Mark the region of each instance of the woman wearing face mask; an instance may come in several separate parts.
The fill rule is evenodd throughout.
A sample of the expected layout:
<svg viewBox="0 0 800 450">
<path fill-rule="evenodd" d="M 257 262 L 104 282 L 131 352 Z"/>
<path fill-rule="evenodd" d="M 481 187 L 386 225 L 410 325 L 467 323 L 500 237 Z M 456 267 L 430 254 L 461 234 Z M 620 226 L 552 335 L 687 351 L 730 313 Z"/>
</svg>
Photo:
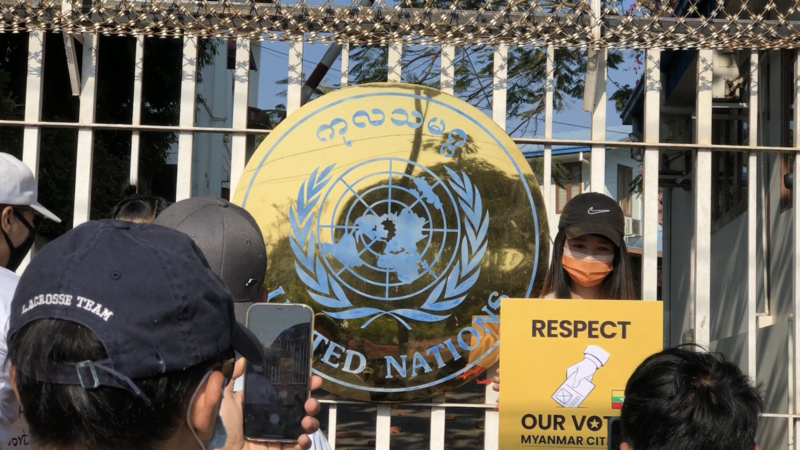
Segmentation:
<svg viewBox="0 0 800 450">
<path fill-rule="evenodd" d="M 619 205 L 608 196 L 597 193 L 585 193 L 572 198 L 563 208 L 556 236 L 553 245 L 553 254 L 540 297 L 550 299 L 600 299 L 633 300 L 634 296 L 633 278 L 627 250 L 624 240 L 624 215 Z M 499 391 L 499 368 L 493 380 L 495 391 Z"/>
<path fill-rule="evenodd" d="M 624 240 L 624 216 L 622 210 L 616 201 L 605 195 L 597 193 L 587 193 L 576 196 L 565 205 L 559 223 L 558 232 L 554 240 L 553 255 L 548 273 L 545 278 L 541 298 L 574 299 L 606 299 L 629 300 L 634 299 L 633 278 L 629 258 Z"/>
</svg>

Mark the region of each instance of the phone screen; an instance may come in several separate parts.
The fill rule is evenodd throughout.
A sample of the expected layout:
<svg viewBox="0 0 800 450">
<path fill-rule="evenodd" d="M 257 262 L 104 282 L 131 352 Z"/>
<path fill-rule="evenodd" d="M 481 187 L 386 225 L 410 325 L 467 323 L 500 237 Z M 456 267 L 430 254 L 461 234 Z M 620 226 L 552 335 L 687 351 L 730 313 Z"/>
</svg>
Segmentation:
<svg viewBox="0 0 800 450">
<path fill-rule="evenodd" d="M 304 432 L 300 423 L 305 415 L 304 405 L 309 395 L 309 383 L 311 367 L 311 341 L 313 326 L 313 311 L 304 305 L 281 304 L 255 304 L 248 310 L 247 327 L 257 336 L 265 351 L 265 363 L 263 367 L 247 363 L 244 386 L 244 436 L 249 439 L 271 441 L 296 441 Z"/>
</svg>

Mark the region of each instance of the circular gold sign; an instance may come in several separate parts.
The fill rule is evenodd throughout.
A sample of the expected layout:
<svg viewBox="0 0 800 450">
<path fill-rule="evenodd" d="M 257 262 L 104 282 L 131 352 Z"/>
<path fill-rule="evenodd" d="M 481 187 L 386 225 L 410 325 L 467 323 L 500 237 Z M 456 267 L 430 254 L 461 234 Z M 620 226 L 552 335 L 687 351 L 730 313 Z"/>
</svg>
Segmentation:
<svg viewBox="0 0 800 450">
<path fill-rule="evenodd" d="M 264 141 L 250 161 L 236 189 L 234 201 L 252 213 L 262 229 L 268 253 L 267 285 L 273 302 L 300 302 L 315 310 L 314 372 L 324 378 L 326 390 L 357 400 L 395 402 L 425 399 L 452 389 L 474 378 L 497 361 L 501 296 L 536 296 L 545 271 L 549 244 L 544 203 L 530 166 L 505 132 L 479 110 L 454 97 L 432 89 L 414 85 L 381 83 L 342 89 L 311 102 L 289 116 Z"/>
</svg>

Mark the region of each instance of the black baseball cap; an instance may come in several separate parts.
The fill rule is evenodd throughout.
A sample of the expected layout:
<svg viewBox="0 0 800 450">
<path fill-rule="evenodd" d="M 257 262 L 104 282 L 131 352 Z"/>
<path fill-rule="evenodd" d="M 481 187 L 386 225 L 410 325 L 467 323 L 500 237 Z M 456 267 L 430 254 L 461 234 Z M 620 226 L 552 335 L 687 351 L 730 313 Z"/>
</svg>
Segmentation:
<svg viewBox="0 0 800 450">
<path fill-rule="evenodd" d="M 615 200 L 601 193 L 584 193 L 572 198 L 563 208 L 558 227 L 559 230 L 565 230 L 567 238 L 571 239 L 590 234 L 604 236 L 618 246 L 624 236 L 624 215 L 622 209 Z"/>
<path fill-rule="evenodd" d="M 222 280 L 233 294 L 235 314 L 238 321 L 244 325 L 247 310 L 253 303 L 259 301 L 266 274 L 267 262 L 266 250 L 262 234 L 256 221 L 246 210 L 223 199 L 211 197 L 196 197 L 177 202 L 166 209 L 157 217 L 154 223 L 183 232 L 191 237 L 204 254 L 211 268 Z"/>
<path fill-rule="evenodd" d="M 194 367 L 233 349 L 255 364 L 263 364 L 264 358 L 262 346 L 254 335 L 235 321 L 231 293 L 209 266 L 202 253 L 189 237 L 182 233 L 156 225 L 104 220 L 82 224 L 45 246 L 29 264 L 21 278 L 11 304 L 9 339 L 26 324 L 41 319 L 57 319 L 75 322 L 91 330 L 103 344 L 107 355 L 105 360 L 57 363 L 49 367 L 16 367 L 21 373 L 41 381 L 55 384 L 80 385 L 88 389 L 104 386 L 126 389 L 150 404 L 133 380 Z"/>
</svg>

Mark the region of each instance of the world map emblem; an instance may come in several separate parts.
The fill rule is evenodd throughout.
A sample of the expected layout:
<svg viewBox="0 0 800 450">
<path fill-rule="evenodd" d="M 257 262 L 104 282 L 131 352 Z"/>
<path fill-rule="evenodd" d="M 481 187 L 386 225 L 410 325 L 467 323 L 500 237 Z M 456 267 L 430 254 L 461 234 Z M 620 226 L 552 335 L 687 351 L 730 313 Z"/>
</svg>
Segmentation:
<svg viewBox="0 0 800 450">
<path fill-rule="evenodd" d="M 500 298 L 536 296 L 543 280 L 549 240 L 543 202 L 531 168 L 511 139 L 482 112 L 453 97 L 423 86 L 384 83 L 354 87 L 333 92 L 300 108 L 272 131 L 249 161 L 232 199 L 253 214 L 263 233 L 268 255 L 266 286 L 271 302 L 300 302 L 315 311 L 315 332 L 308 349 L 313 356 L 313 371 L 325 379 L 323 389 L 357 400 L 393 402 L 421 400 L 451 390 L 475 378 L 498 361 Z"/>
<path fill-rule="evenodd" d="M 449 317 L 448 311 L 458 306 L 481 274 L 480 263 L 487 249 L 486 238 L 490 214 L 482 208 L 481 195 L 466 173 L 458 173 L 446 167 L 449 178 L 446 183 L 428 169 L 409 160 L 398 158 L 379 158 L 355 165 L 333 180 L 330 174 L 335 165 L 315 170 L 301 186 L 296 207 L 290 208 L 289 220 L 292 228 L 292 246 L 296 259 L 295 266 L 298 275 L 308 288 L 308 295 L 323 307 L 325 315 L 337 319 L 367 319 L 362 325 L 362 329 L 381 316 L 391 316 L 410 331 L 412 321 L 437 322 Z M 354 307 L 348 297 L 352 293 L 380 302 L 391 302 L 412 298 L 426 298 L 418 308 Z M 315 217 L 308 212 L 318 203 L 329 201 L 350 203 L 341 219 L 319 215 Z M 386 177 L 386 184 L 371 185 L 368 177 L 350 176 L 364 168 Z M 414 165 L 419 175 L 413 177 L 402 170 Z M 378 291 L 358 289 L 361 284 L 378 287 Z M 338 196 L 330 194 L 338 184 L 344 185 Z M 360 190 L 359 185 L 366 181 L 368 187 Z M 317 245 L 316 252 L 308 251 L 311 245 Z M 329 238 L 326 243 L 321 239 L 325 234 Z M 353 196 L 349 202 L 342 195 Z"/>
</svg>

